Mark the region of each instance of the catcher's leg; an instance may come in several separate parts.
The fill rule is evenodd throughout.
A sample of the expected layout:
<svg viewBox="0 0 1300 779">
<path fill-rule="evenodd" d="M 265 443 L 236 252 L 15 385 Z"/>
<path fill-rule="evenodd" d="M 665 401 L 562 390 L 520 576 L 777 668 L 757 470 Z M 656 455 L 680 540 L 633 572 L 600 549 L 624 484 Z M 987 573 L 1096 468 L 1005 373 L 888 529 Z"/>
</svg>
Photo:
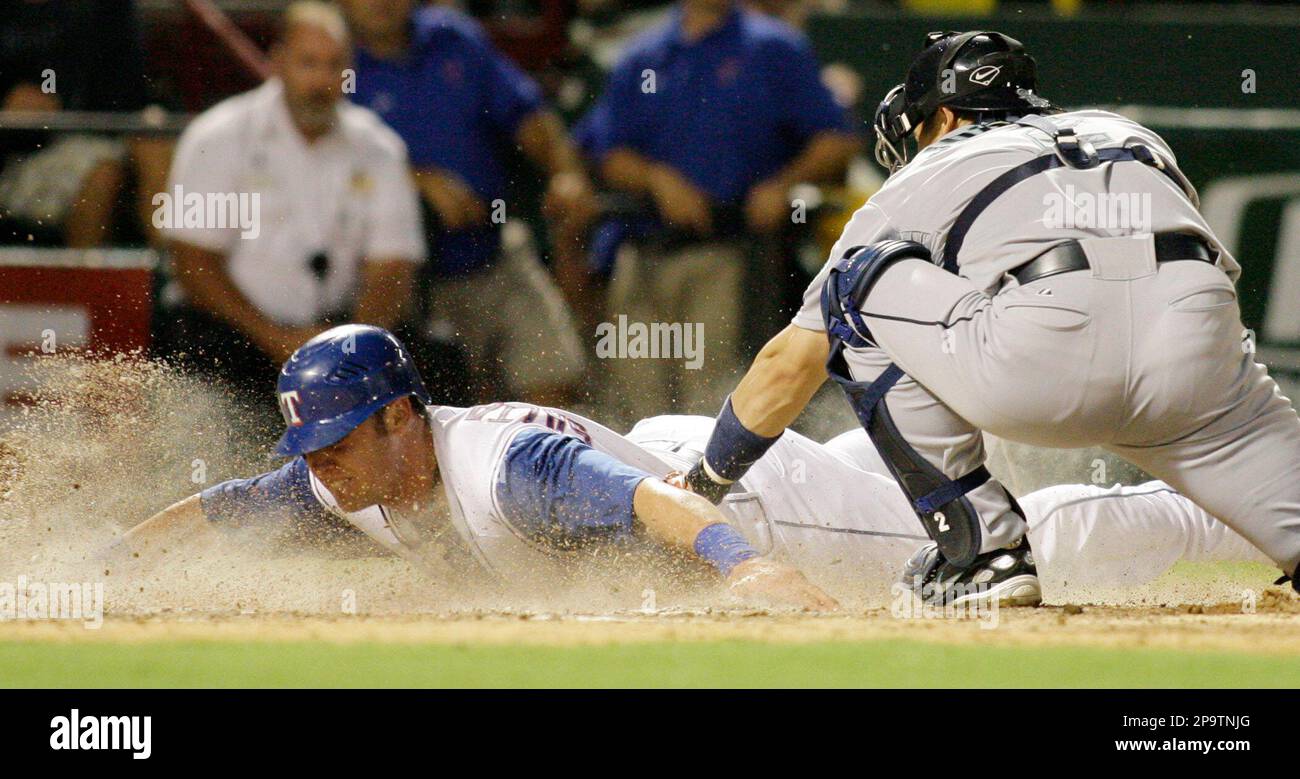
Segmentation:
<svg viewBox="0 0 1300 779">
<path fill-rule="evenodd" d="M 1231 281 L 1222 271 L 1206 263 L 1174 262 L 1161 266 L 1159 274 L 1134 287 L 1134 296 L 1145 317 L 1135 335 L 1138 340 L 1131 420 L 1111 450 L 1166 482 L 1254 544 L 1290 576 L 1295 576 L 1300 552 L 1300 417 L 1242 338 L 1244 330 Z"/>
<path fill-rule="evenodd" d="M 1026 524 L 1012 496 L 983 468 L 984 452 L 980 431 L 893 363 L 915 364 L 940 358 L 923 354 L 928 350 L 945 353 L 942 343 L 929 338 L 914 338 L 897 352 L 880 348 L 860 317 L 879 278 L 911 272 L 913 266 L 933 266 L 908 259 L 924 248 L 905 242 L 890 242 L 850 254 L 829 277 L 822 303 L 832 344 L 830 373 L 847 391 L 858 415 L 886 465 L 911 502 L 926 532 L 937 544 L 936 553 L 917 556 L 910 584 L 929 588 L 929 594 L 948 602 L 962 599 L 956 588 L 978 585 L 983 598 L 992 593 L 1000 599 L 1015 602 L 1037 602 L 1038 586 L 1027 544 L 1021 544 Z M 969 281 L 943 274 L 966 285 L 919 296 L 946 313 L 954 306 L 950 294 L 969 295 Z M 907 310 L 909 320 L 937 313 Z M 945 592 L 935 592 L 932 584 L 943 582 Z"/>
<path fill-rule="evenodd" d="M 1290 576 L 1295 576 L 1300 558 L 1300 447 L 1300 420 L 1285 397 L 1279 395 L 1270 380 L 1241 404 L 1240 413 L 1230 414 L 1212 427 L 1177 442 L 1155 446 L 1113 446 L 1113 451 L 1169 484 L 1251 542 Z M 1247 416 L 1244 424 L 1237 425 L 1237 416 Z"/>
</svg>

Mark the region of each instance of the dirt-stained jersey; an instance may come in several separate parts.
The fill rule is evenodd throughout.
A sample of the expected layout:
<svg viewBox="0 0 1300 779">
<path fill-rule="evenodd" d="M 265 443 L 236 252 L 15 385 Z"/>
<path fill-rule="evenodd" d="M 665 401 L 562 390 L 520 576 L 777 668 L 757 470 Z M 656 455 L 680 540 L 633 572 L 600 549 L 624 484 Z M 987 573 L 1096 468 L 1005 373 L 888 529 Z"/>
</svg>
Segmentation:
<svg viewBox="0 0 1300 779">
<path fill-rule="evenodd" d="M 569 412 L 521 403 L 498 403 L 468 408 L 438 407 L 429 408 L 429 421 L 446 510 L 461 542 L 481 565 L 499 574 L 544 566 L 555 547 L 575 546 L 595 541 L 632 542 L 632 492 L 643 477 L 667 475 L 671 467 L 663 460 L 598 423 Z M 353 512 L 344 511 L 324 483 L 313 474 L 300 456 L 276 471 L 250 479 L 232 480 L 207 489 L 200 495 L 204 511 L 212 520 L 237 520 L 241 515 L 285 513 L 298 523 L 309 517 L 316 526 L 323 524 L 318 514 L 326 513 L 357 528 L 385 548 L 421 566 L 441 556 L 440 532 L 445 526 L 436 506 L 418 516 L 407 516 L 392 507 L 377 505 Z"/>
</svg>

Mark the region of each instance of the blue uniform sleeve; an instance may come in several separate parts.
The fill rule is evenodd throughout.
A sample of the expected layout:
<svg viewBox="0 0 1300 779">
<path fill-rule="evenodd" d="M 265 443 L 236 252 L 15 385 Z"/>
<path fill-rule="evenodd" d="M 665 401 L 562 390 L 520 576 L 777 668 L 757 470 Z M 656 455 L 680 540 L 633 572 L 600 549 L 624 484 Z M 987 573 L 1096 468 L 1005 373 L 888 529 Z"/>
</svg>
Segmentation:
<svg viewBox="0 0 1300 779">
<path fill-rule="evenodd" d="M 263 521 L 287 521 L 293 530 L 306 531 L 334 528 L 340 525 L 316 497 L 311 488 L 308 468 L 304 458 L 298 456 L 278 469 L 252 478 L 229 480 L 203 490 L 200 494 L 200 502 L 205 515 L 211 521 L 237 526 Z"/>
<path fill-rule="evenodd" d="M 536 538 L 562 544 L 580 544 L 597 540 L 621 542 L 631 539 L 634 518 L 633 497 L 637 485 L 649 474 L 594 449 L 579 439 L 536 428 L 522 432 L 509 445 L 496 486 L 497 502 L 507 520 L 519 530 Z"/>
<path fill-rule="evenodd" d="M 819 133 L 829 131 L 852 133 L 851 118 L 845 108 L 838 104 L 830 91 L 821 80 L 819 63 L 806 38 L 793 35 L 769 46 L 766 52 L 769 72 L 773 73 L 778 85 L 775 94 L 779 95 L 782 123 L 797 137 L 804 141 Z"/>
</svg>

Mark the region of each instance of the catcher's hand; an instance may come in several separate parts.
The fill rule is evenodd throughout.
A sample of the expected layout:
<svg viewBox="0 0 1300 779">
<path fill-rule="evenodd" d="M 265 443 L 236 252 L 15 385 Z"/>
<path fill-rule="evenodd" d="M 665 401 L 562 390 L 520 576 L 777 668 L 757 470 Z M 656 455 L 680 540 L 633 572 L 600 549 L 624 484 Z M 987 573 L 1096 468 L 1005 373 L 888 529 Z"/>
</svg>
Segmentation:
<svg viewBox="0 0 1300 779">
<path fill-rule="evenodd" d="M 744 561 L 733 569 L 727 580 L 730 591 L 746 601 L 771 606 L 791 606 L 808 611 L 828 611 L 838 609 L 838 602 L 807 580 L 803 574 L 795 568 L 771 559 L 759 557 Z"/>
<path fill-rule="evenodd" d="M 720 504 L 733 487 L 731 483 L 724 484 L 715 481 L 706 474 L 702 459 L 689 471 L 672 471 L 663 480 L 670 485 L 696 494 L 705 498 L 715 505 Z"/>
</svg>

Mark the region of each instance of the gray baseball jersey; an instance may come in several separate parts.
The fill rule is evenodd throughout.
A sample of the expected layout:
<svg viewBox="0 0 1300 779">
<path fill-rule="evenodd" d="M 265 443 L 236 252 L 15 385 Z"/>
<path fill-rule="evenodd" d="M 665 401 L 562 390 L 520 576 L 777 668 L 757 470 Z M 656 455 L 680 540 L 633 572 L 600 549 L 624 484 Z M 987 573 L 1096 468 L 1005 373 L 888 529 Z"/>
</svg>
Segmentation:
<svg viewBox="0 0 1300 779">
<path fill-rule="evenodd" d="M 984 462 L 981 429 L 1010 440 L 1055 447 L 1104 446 L 1167 482 L 1246 537 L 1290 574 L 1300 557 L 1300 419 L 1246 344 L 1233 282 L 1241 271 L 1198 213 L 1196 194 L 1182 182 L 1173 153 L 1155 133 L 1111 112 L 1079 111 L 1050 116 L 1050 123 L 1101 150 L 1142 145 L 1159 165 L 1130 160 L 1051 168 L 1022 179 L 991 201 L 958 240 L 952 237 L 959 216 L 999 175 L 1057 151 L 1052 135 L 1042 127 L 1000 123 L 959 128 L 923 149 L 854 215 L 835 246 L 829 263 L 809 287 L 795 326 L 822 331 L 821 291 L 830 268 L 851 248 L 889 239 L 915 240 L 931 249 L 937 264 L 906 260 L 879 275 L 859 309 L 874 345 L 845 349 L 845 360 L 854 380 L 871 382 L 893 362 L 907 374 L 887 395 L 887 407 L 901 433 L 919 454 L 952 480 L 971 473 Z M 992 480 L 967 495 L 979 515 L 983 552 L 1012 543 L 1027 530 L 1024 520 Z M 1077 240 L 1090 268 L 1020 283 L 1008 273 L 1058 244 Z M 1216 253 L 1215 262 L 1158 262 L 1154 235 L 1169 232 L 1197 235 Z M 957 274 L 937 266 L 952 240 Z"/>
<path fill-rule="evenodd" d="M 1169 231 L 1191 232 L 1214 244 L 1215 238 L 1195 205 L 1166 175 L 1144 164 L 1102 166 L 1085 172 L 1063 167 L 1033 177 L 998 197 L 967 234 L 959 260 L 961 274 L 991 295 L 1001 284 L 1003 275 L 1056 244 L 1069 240 Z M 961 211 L 977 193 L 1006 170 L 1053 150 L 1053 141 L 1043 133 L 1023 125 L 972 125 L 960 128 L 920 151 L 852 216 L 832 250 L 829 261 L 807 289 L 793 324 L 807 329 L 824 330 L 820 304 L 821 289 L 829 269 L 850 248 L 891 239 L 912 240 L 927 246 L 936 258 L 942 255 L 946 235 Z M 1083 110 L 1052 116 L 1053 123 L 1072 129 L 1099 149 L 1143 143 L 1170 165 L 1176 165 L 1175 155 L 1156 133 L 1117 114 L 1098 110 Z M 1235 280 L 1241 269 L 1234 259 L 1220 248 L 1220 266 Z M 1072 193 L 1075 209 L 1056 208 L 1059 201 Z M 1100 219 L 1078 218 L 1080 208 L 1093 210 Z M 1138 198 L 1124 197 L 1121 193 L 1138 193 Z"/>
</svg>

